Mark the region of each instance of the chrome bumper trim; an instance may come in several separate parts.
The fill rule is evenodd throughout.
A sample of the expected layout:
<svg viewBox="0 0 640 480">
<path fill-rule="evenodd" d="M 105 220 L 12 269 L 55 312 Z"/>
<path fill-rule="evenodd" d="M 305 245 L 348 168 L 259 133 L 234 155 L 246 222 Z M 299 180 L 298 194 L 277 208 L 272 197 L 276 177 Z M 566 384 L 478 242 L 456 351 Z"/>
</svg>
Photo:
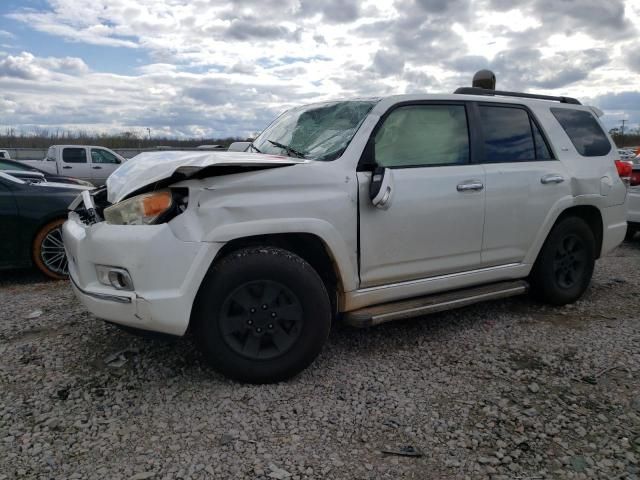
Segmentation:
<svg viewBox="0 0 640 480">
<path fill-rule="evenodd" d="M 99 293 L 89 292 L 81 288 L 76 282 L 71 274 L 68 275 L 73 285 L 83 294 L 98 299 L 107 301 L 111 301 L 119 303 L 130 303 L 132 302 L 131 298 L 125 296 L 121 296 L 106 294 Z"/>
</svg>

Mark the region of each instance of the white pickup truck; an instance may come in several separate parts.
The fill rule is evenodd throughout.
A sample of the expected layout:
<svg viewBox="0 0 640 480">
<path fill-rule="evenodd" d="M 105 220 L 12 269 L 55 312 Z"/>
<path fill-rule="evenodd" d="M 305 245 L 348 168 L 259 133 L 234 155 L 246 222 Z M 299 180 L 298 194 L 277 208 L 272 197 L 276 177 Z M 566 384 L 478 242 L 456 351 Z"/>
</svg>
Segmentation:
<svg viewBox="0 0 640 480">
<path fill-rule="evenodd" d="M 74 145 L 56 145 L 49 147 L 46 157 L 42 160 L 21 161 L 23 163 L 35 167 L 45 172 L 69 177 L 73 177 L 88 181 L 97 186 L 104 185 L 110 174 L 123 163 L 126 159 L 108 148 L 96 146 Z"/>
</svg>

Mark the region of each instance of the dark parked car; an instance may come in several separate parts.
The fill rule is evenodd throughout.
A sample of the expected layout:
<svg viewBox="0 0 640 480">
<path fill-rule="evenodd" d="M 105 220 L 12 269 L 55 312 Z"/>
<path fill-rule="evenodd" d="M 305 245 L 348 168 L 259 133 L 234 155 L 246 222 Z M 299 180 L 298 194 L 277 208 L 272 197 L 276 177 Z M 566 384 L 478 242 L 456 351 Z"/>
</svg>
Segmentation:
<svg viewBox="0 0 640 480">
<path fill-rule="evenodd" d="M 0 170 L 0 269 L 26 267 L 34 265 L 49 277 L 59 279 L 64 278 L 68 275 L 67 261 L 61 235 L 61 227 L 67 216 L 67 206 L 84 190 L 89 190 L 87 186 L 23 180 Z"/>
<path fill-rule="evenodd" d="M 38 173 L 43 175 L 46 181 L 51 182 L 70 184 L 87 186 L 92 187 L 93 185 L 87 181 L 71 177 L 61 176 L 49 173 L 34 167 L 29 166 L 14 160 L 0 158 L 0 170 L 13 176 L 19 178 L 27 179 L 38 178 L 29 174 Z"/>
</svg>

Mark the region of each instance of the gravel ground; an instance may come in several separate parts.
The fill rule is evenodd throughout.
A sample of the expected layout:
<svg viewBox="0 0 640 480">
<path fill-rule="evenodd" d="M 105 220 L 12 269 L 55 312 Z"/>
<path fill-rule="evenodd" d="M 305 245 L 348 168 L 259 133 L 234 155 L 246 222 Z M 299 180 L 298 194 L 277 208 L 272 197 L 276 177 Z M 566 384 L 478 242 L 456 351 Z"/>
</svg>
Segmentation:
<svg viewBox="0 0 640 480">
<path fill-rule="evenodd" d="M 310 369 L 287 383 L 267 386 L 242 385 L 227 380 L 205 366 L 188 338 L 174 342 L 135 338 L 84 313 L 65 282 L 45 282 L 34 272 L 2 272 L 0 283 L 0 478 L 90 478 L 101 479 L 226 478 L 281 479 L 324 478 L 506 479 L 563 478 L 640 478 L 640 295 L 640 241 L 624 245 L 598 263 L 592 285 L 582 301 L 564 308 L 541 307 L 525 297 L 490 303 L 363 331 L 336 326 L 323 353 Z M 398 456 L 416 451 L 420 456 Z"/>
</svg>

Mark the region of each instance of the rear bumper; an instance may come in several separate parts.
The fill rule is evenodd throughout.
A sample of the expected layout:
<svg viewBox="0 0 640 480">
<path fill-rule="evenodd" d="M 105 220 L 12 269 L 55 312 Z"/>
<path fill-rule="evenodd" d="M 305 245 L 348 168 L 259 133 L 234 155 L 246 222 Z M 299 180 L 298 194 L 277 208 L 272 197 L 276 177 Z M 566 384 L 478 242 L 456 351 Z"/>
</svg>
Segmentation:
<svg viewBox="0 0 640 480">
<path fill-rule="evenodd" d="M 601 256 L 605 255 L 622 243 L 626 234 L 627 226 L 627 204 L 625 204 L 601 209 L 603 225 L 603 239 L 602 243 Z"/>
<path fill-rule="evenodd" d="M 72 212 L 63 227 L 64 242 L 69 262 L 69 270 L 72 286 L 76 295 L 89 311 L 99 318 L 127 326 L 175 335 L 183 335 L 188 328 L 192 305 L 200 285 L 220 245 L 206 242 L 185 242 L 177 239 L 167 224 L 147 226 L 121 226 L 102 223 L 89 226 L 82 223 Z M 99 283 L 96 272 L 96 265 L 114 266 L 126 269 L 133 279 L 134 291 L 124 291 Z"/>
</svg>

